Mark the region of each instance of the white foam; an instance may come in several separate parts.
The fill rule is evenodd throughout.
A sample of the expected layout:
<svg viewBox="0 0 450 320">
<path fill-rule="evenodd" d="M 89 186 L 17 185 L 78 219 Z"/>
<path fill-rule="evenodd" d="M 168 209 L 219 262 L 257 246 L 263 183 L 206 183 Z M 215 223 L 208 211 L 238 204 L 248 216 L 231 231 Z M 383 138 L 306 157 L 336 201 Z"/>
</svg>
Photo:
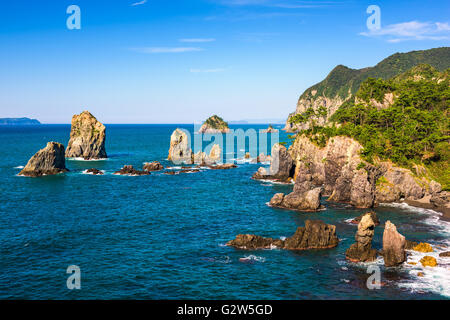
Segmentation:
<svg viewBox="0 0 450 320">
<path fill-rule="evenodd" d="M 14 169 L 22 169 L 25 167 L 23 166 L 18 166 L 14 167 Z"/>
<path fill-rule="evenodd" d="M 91 162 L 102 161 L 106 161 L 110 159 L 106 158 L 92 159 L 85 159 L 81 157 L 73 157 L 71 158 L 66 158 L 66 160 L 73 161 L 80 161 Z"/>
<path fill-rule="evenodd" d="M 447 251 L 450 245 L 450 240 L 445 240 L 436 244 L 438 245 L 433 245 L 434 252 L 424 253 L 408 250 L 408 262 L 417 263 L 413 265 L 406 263 L 403 265 L 408 271 L 412 279 L 398 282 L 398 287 L 410 289 L 413 292 L 433 292 L 450 298 L 450 258 L 439 257 L 439 253 Z M 438 265 L 435 267 L 423 267 L 420 261 L 425 256 L 433 256 L 437 261 Z M 423 278 L 418 275 L 419 273 L 423 273 Z M 439 244 L 445 246 L 440 248 Z"/>
<path fill-rule="evenodd" d="M 81 172 L 83 173 L 82 174 L 90 175 L 94 175 L 94 173 L 90 172 L 86 172 L 89 170 L 85 170 Z M 106 171 L 104 170 L 98 170 L 101 172 L 102 172 L 104 175 Z"/>
<path fill-rule="evenodd" d="M 247 262 L 253 262 L 251 261 L 260 262 L 265 262 L 265 258 L 263 257 L 253 255 L 249 255 L 239 259 L 240 261 Z"/>
</svg>

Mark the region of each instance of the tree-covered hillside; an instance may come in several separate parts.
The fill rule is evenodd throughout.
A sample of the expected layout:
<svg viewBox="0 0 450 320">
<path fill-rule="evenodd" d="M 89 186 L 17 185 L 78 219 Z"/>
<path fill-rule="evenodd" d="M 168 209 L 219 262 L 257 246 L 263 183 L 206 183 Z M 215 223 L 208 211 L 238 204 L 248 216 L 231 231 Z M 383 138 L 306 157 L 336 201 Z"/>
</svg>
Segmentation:
<svg viewBox="0 0 450 320">
<path fill-rule="evenodd" d="M 319 145 L 325 145 L 330 137 L 341 135 L 352 137 L 363 145 L 362 155 L 365 160 L 372 162 L 377 159 L 384 160 L 390 160 L 399 165 L 406 167 L 411 167 L 415 164 L 422 164 L 428 167 L 431 176 L 443 185 L 444 189 L 450 189 L 450 176 L 449 172 L 450 152 L 449 146 L 450 136 L 450 68 L 442 72 L 429 65 L 419 65 L 389 80 L 370 78 L 361 83 L 359 90 L 336 111 L 326 126 L 318 126 L 315 122 L 318 112 L 310 108 L 305 113 L 294 116 L 292 121 L 299 123 L 309 122 L 309 128 L 298 133 L 310 136 L 310 139 Z"/>
</svg>

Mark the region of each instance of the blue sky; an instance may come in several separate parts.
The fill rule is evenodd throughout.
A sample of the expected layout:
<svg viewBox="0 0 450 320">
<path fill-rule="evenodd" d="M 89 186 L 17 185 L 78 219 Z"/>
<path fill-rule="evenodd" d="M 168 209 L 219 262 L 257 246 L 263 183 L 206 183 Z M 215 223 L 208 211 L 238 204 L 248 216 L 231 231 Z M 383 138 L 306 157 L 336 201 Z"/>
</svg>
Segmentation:
<svg viewBox="0 0 450 320">
<path fill-rule="evenodd" d="M 34 117 L 45 123 L 69 123 L 72 115 L 88 108 L 101 121 L 107 123 L 189 123 L 202 121 L 212 114 L 218 114 L 227 120 L 275 118 L 286 118 L 295 108 L 299 95 L 310 86 L 320 81 L 339 63 L 354 68 L 372 66 L 391 54 L 450 45 L 450 1 L 429 0 L 365 1 L 231 0 L 84 0 L 30 1 L 1 1 L 0 7 L 0 117 Z M 74 4 L 81 8 L 81 30 L 68 30 L 66 26 L 67 7 Z M 373 4 L 381 8 L 381 30 L 368 31 L 366 8 Z"/>
</svg>

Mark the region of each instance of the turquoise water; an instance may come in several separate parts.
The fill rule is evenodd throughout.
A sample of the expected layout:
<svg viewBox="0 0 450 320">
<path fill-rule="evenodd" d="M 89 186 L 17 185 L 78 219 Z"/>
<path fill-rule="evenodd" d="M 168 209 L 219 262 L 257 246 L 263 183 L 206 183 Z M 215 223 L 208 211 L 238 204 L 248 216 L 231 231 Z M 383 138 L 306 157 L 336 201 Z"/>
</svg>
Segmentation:
<svg viewBox="0 0 450 320">
<path fill-rule="evenodd" d="M 250 177 L 260 165 L 247 163 L 232 170 L 206 170 L 199 173 L 170 176 L 159 173 L 140 177 L 115 176 L 111 174 L 127 163 L 141 169 L 143 162 L 159 161 L 165 166 L 171 165 L 166 161 L 170 136 L 176 125 L 107 125 L 107 161 L 67 161 L 66 166 L 71 170 L 67 174 L 37 178 L 18 177 L 18 173 L 32 155 L 49 141 L 57 141 L 67 145 L 71 127 L 67 125 L 47 125 L 36 127 L 0 127 L 0 149 L 2 153 L 0 168 L 0 257 L 0 299 L 444 299 L 448 298 L 449 284 L 448 266 L 429 271 L 410 265 L 400 268 L 385 269 L 379 260 L 384 286 L 379 290 L 368 290 L 365 284 L 368 277 L 366 267 L 345 262 L 345 251 L 353 241 L 356 227 L 345 221 L 365 212 L 340 204 L 324 203 L 328 209 L 315 213 L 301 213 L 271 208 L 266 205 L 274 193 L 291 191 L 292 186 L 253 181 Z M 298 226 L 303 226 L 306 219 L 320 219 L 337 226 L 338 237 L 342 240 L 336 249 L 295 252 L 277 250 L 243 251 L 223 246 L 241 232 L 273 237 L 286 237 L 292 235 Z M 382 223 L 388 219 L 398 226 L 399 231 L 411 240 L 425 240 L 435 245 L 448 244 L 448 226 L 438 220 L 435 213 L 410 208 L 381 207 L 376 210 Z M 81 290 L 68 290 L 66 269 L 70 264 L 81 267 Z M 106 171 L 104 176 L 85 175 L 82 171 L 93 167 Z M 381 248 L 382 226 L 376 228 L 374 247 Z M 416 271 L 425 271 L 426 278 L 415 277 Z M 245 128 L 267 128 L 263 126 L 239 126 Z M 239 260 L 245 257 L 251 257 L 245 263 Z M 281 140 L 286 140 L 286 135 L 282 133 Z M 180 126 L 192 130 L 193 126 Z"/>
</svg>

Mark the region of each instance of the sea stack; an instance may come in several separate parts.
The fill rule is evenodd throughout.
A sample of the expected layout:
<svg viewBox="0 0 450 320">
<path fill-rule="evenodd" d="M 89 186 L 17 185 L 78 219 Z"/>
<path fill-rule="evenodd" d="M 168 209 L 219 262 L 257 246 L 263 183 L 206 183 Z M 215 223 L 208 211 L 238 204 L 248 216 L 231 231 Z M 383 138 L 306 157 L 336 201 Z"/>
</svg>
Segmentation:
<svg viewBox="0 0 450 320">
<path fill-rule="evenodd" d="M 171 135 L 170 143 L 170 147 L 169 151 L 168 160 L 173 162 L 177 164 L 185 163 L 186 164 L 193 164 L 193 157 L 189 139 L 187 133 L 181 129 L 177 128 Z"/>
<path fill-rule="evenodd" d="M 383 254 L 385 266 L 389 267 L 393 266 L 397 266 L 401 264 L 406 261 L 406 254 L 405 249 L 406 245 L 406 241 L 405 237 L 398 232 L 396 226 L 389 221 L 385 222 L 385 229 L 383 235 Z"/>
<path fill-rule="evenodd" d="M 199 133 L 213 133 L 211 134 L 218 133 L 228 133 L 229 131 L 228 123 L 226 122 L 220 117 L 216 115 L 213 115 L 205 121 L 199 130 Z"/>
<path fill-rule="evenodd" d="M 65 166 L 65 149 L 63 145 L 59 143 L 55 142 L 48 142 L 46 147 L 40 150 L 30 159 L 25 167 L 19 174 L 24 176 L 37 177 L 45 175 L 53 175 L 68 171 Z"/>
<path fill-rule="evenodd" d="M 353 262 L 371 262 L 376 260 L 377 254 L 376 250 L 372 248 L 372 241 L 374 234 L 375 222 L 374 222 L 371 214 L 367 212 L 362 218 L 358 225 L 358 229 L 355 237 L 356 243 L 352 244 L 350 248 L 346 252 L 346 258 Z"/>
<path fill-rule="evenodd" d="M 65 156 L 68 158 L 82 158 L 86 160 L 90 160 L 103 159 L 107 158 L 105 147 L 105 141 L 106 137 L 105 130 L 105 126 L 101 123 L 88 111 L 83 111 L 81 114 L 73 116 L 71 126 L 70 140 L 69 141 Z"/>
</svg>

